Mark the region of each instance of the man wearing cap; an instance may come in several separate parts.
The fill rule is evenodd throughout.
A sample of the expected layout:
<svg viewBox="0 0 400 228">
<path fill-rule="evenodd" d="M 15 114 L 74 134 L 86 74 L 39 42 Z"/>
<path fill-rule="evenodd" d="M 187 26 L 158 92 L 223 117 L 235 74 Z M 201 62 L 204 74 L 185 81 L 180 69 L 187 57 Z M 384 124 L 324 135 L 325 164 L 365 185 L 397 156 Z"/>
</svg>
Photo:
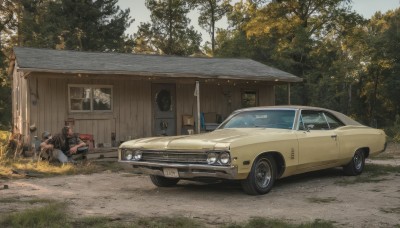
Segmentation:
<svg viewBox="0 0 400 228">
<path fill-rule="evenodd" d="M 44 133 L 43 136 L 44 140 L 41 144 L 41 148 L 46 150 L 53 149 L 53 156 L 58 159 L 61 163 L 65 163 L 70 162 L 74 163 L 76 162 L 72 159 L 72 155 L 79 154 L 83 153 L 84 155 L 87 153 L 87 149 L 80 150 L 87 145 L 79 138 L 77 134 L 74 134 L 71 127 L 67 126 L 62 128 L 61 134 L 56 135 L 53 137 L 49 134 Z"/>
</svg>

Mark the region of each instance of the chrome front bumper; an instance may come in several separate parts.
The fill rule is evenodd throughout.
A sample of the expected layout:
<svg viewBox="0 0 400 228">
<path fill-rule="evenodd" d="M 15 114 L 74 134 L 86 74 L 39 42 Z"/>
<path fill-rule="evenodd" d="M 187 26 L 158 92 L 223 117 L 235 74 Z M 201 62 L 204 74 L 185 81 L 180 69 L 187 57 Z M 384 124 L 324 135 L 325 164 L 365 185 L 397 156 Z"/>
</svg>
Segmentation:
<svg viewBox="0 0 400 228">
<path fill-rule="evenodd" d="M 128 165 L 133 167 L 135 173 L 139 173 L 153 175 L 164 176 L 163 168 L 176 168 L 179 174 L 179 178 L 188 179 L 199 177 L 209 177 L 227 179 L 236 179 L 237 175 L 237 167 L 231 166 L 214 166 L 208 165 L 188 164 L 166 163 L 151 162 L 147 162 L 129 161 L 119 160 L 120 164 Z"/>
</svg>

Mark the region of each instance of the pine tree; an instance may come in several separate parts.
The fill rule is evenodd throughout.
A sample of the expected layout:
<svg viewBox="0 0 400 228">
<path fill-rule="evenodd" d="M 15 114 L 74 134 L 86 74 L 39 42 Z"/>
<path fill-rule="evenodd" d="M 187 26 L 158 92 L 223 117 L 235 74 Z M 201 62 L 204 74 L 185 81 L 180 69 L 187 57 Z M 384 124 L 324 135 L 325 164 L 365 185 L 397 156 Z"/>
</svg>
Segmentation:
<svg viewBox="0 0 400 228">
<path fill-rule="evenodd" d="M 122 10 L 117 5 L 118 0 L 99 0 L 95 1 L 81 0 L 62 0 L 58 1 L 44 0 L 22 0 L 23 9 L 22 20 L 20 27 L 20 33 L 23 45 L 28 46 L 87 51 L 115 51 L 119 52 L 124 51 L 125 37 L 124 33 L 126 29 L 132 22 L 129 15 L 130 9 Z"/>
<path fill-rule="evenodd" d="M 142 23 L 139 28 L 138 33 L 135 34 L 135 43 L 140 44 L 135 50 L 137 52 L 143 52 L 148 53 L 149 49 L 160 54 L 187 56 L 199 52 L 199 48 L 201 40 L 201 34 L 197 33 L 193 27 L 194 26 L 189 27 L 190 20 L 186 15 L 190 11 L 190 7 L 187 1 L 181 0 L 146 0 L 146 6 L 151 12 L 151 23 Z"/>
<path fill-rule="evenodd" d="M 192 5 L 198 9 L 200 14 L 198 20 L 199 25 L 210 34 L 211 42 L 211 46 L 212 54 L 214 54 L 215 48 L 215 25 L 217 21 L 221 20 L 224 15 L 231 10 L 231 5 L 229 4 L 230 0 L 189 0 Z"/>
</svg>

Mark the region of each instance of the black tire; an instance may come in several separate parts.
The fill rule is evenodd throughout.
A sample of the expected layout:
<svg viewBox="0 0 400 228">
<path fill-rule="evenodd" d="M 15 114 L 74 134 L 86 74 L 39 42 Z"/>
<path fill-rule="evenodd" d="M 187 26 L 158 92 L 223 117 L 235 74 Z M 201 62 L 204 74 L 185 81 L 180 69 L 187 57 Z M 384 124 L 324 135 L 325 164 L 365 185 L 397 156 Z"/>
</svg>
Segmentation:
<svg viewBox="0 0 400 228">
<path fill-rule="evenodd" d="M 348 164 L 343 167 L 343 171 L 345 175 L 352 176 L 360 175 L 363 172 L 365 164 L 365 155 L 363 151 L 361 150 L 357 150 L 354 155 L 352 159 Z"/>
<path fill-rule="evenodd" d="M 174 186 L 178 183 L 180 179 L 176 178 L 167 178 L 162 176 L 150 175 L 150 178 L 153 184 L 159 187 L 170 187 Z"/>
<path fill-rule="evenodd" d="M 246 179 L 241 181 L 242 188 L 247 194 L 252 195 L 259 195 L 268 193 L 272 188 L 276 179 L 277 172 L 276 163 L 272 156 L 269 155 L 265 156 L 261 156 L 254 161 L 251 171 Z"/>
</svg>

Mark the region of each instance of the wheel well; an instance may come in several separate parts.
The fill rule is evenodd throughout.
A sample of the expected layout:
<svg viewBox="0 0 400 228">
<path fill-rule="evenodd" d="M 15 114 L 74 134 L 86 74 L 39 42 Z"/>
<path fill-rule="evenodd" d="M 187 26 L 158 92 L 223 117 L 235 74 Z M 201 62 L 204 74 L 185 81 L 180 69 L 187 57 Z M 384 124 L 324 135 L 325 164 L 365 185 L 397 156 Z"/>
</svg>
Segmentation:
<svg viewBox="0 0 400 228">
<path fill-rule="evenodd" d="M 284 173 L 286 165 L 285 166 L 285 161 L 281 153 L 277 152 L 266 152 L 261 154 L 258 156 L 271 155 L 273 157 L 276 163 L 277 171 L 277 178 L 279 178 Z"/>
<path fill-rule="evenodd" d="M 368 147 L 365 147 L 357 149 L 363 151 L 365 159 L 366 158 L 368 158 L 370 151 L 370 149 Z"/>
</svg>

